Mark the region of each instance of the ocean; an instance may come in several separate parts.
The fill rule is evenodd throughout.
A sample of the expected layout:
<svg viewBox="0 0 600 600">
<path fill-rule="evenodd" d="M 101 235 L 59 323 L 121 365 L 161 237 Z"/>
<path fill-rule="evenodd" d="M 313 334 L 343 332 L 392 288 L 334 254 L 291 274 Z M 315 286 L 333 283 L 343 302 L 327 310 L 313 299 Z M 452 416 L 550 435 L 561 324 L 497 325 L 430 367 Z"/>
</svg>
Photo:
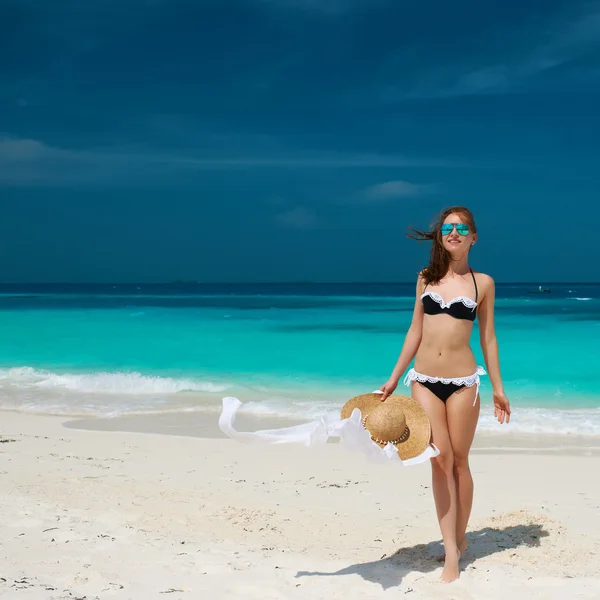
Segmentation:
<svg viewBox="0 0 600 600">
<path fill-rule="evenodd" d="M 280 416 L 303 420 L 335 413 L 349 397 L 379 388 L 389 376 L 401 348 L 414 303 L 414 284 L 179 284 L 57 285 L 0 285 L 0 408 L 45 414 L 106 417 L 163 412 L 205 412 L 207 418 L 217 418 L 223 396 L 238 396 L 248 414 Z M 600 435 L 600 377 L 598 341 L 600 334 L 600 284 L 553 284 L 550 293 L 535 293 L 538 284 L 501 284 L 497 286 L 496 325 L 504 384 L 514 412 L 510 426 L 499 426 L 492 417 L 490 380 L 483 375 L 481 430 L 555 434 Z M 479 364 L 484 365 L 476 326 L 471 341 Z M 408 393 L 400 382 L 398 392 Z"/>
</svg>

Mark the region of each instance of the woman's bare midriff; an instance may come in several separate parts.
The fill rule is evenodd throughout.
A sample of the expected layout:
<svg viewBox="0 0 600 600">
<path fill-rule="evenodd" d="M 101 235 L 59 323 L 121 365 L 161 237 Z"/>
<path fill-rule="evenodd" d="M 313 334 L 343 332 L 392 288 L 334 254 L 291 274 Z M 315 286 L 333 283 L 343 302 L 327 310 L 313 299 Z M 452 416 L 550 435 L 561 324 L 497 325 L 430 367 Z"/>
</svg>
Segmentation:
<svg viewBox="0 0 600 600">
<path fill-rule="evenodd" d="M 442 314 L 438 315 L 424 315 L 421 342 L 415 358 L 414 368 L 418 372 L 431 376 L 453 378 L 471 375 L 475 372 L 477 367 L 474 355 L 470 346 L 470 338 L 473 326 L 471 321 L 456 319 L 449 315 Z"/>
</svg>

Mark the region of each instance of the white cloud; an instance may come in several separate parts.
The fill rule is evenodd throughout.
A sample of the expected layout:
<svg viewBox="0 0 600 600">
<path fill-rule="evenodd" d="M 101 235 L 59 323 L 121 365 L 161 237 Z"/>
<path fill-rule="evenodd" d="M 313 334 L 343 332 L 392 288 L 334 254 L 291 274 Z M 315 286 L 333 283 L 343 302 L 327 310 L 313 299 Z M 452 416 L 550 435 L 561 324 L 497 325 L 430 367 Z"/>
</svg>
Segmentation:
<svg viewBox="0 0 600 600">
<path fill-rule="evenodd" d="M 111 182 L 111 172 L 113 177 L 125 176 L 129 165 L 116 160 L 117 156 L 106 152 L 78 151 L 51 146 L 39 140 L 12 137 L 0 135 L 0 185 L 56 185 L 107 182 Z"/>
<path fill-rule="evenodd" d="M 399 198 L 409 198 L 424 195 L 433 192 L 433 187 L 428 185 L 416 184 L 400 180 L 395 180 L 382 183 L 370 187 L 365 190 L 364 196 L 367 200 L 374 201 L 384 201 Z"/>
<path fill-rule="evenodd" d="M 276 216 L 276 222 L 284 226 L 296 229 L 311 229 L 318 226 L 318 220 L 315 214 L 309 209 L 303 206 L 299 206 Z"/>
<path fill-rule="evenodd" d="M 281 155 L 276 156 L 220 158 L 197 158 L 175 157 L 164 159 L 179 164 L 195 165 L 200 168 L 227 167 L 261 167 L 303 169 L 334 168 L 409 167 L 464 168 L 473 166 L 469 163 L 439 159 L 415 158 L 393 155 L 348 154 L 331 152 L 327 153 L 316 152 L 309 152 L 293 153 L 286 157 Z"/>
<path fill-rule="evenodd" d="M 409 86 L 392 84 L 383 88 L 382 97 L 384 103 L 407 99 L 427 99 L 489 94 L 504 94 L 519 90 L 530 85 L 536 78 L 600 50 L 600 1 L 584 3 L 582 11 L 568 17 L 564 14 L 554 15 L 545 23 L 536 23 L 536 29 L 508 30 L 503 32 L 498 44 L 508 49 L 515 48 L 515 53 L 505 52 L 500 60 L 484 63 L 476 56 L 472 58 L 470 63 L 450 64 L 423 73 L 418 80 Z M 597 69 L 590 67 L 586 73 L 590 79 L 598 79 Z M 583 78 L 580 69 L 577 77 Z"/>
<path fill-rule="evenodd" d="M 205 155 L 200 157 L 162 154 L 132 148 L 76 150 L 56 147 L 34 139 L 17 138 L 0 134 L 0 184 L 11 185 L 65 185 L 87 183 L 111 184 L 125 181 L 132 182 L 171 176 L 175 173 L 190 173 L 207 170 L 262 169 L 336 169 L 359 168 L 416 167 L 460 168 L 470 165 L 444 160 L 410 158 L 391 155 L 369 155 L 315 152 L 306 152 L 258 156 L 249 149 L 246 156 L 223 157 L 223 148 L 218 150 L 216 158 L 211 157 L 209 148 L 203 151 Z"/>
<path fill-rule="evenodd" d="M 4 137 L 0 137 L 0 160 L 9 161 L 29 161 L 46 157 L 54 157 L 62 151 L 52 148 L 41 142 L 36 140 L 30 139 Z"/>
</svg>

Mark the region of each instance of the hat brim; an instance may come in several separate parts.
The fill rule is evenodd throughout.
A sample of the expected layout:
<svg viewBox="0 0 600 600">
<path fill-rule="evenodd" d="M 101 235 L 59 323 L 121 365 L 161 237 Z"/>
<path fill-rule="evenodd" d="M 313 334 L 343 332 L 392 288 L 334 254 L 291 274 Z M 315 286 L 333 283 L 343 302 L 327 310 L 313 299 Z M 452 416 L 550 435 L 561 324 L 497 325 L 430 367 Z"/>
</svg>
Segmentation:
<svg viewBox="0 0 600 600">
<path fill-rule="evenodd" d="M 386 397 L 385 403 L 397 403 L 404 413 L 409 431 L 408 437 L 402 442 L 395 445 L 401 459 L 406 460 L 418 456 L 425 451 L 431 440 L 431 425 L 428 417 L 421 405 L 415 400 L 407 396 L 396 394 Z M 381 395 L 372 393 L 360 395 L 350 399 L 343 407 L 341 413 L 341 419 L 349 418 L 353 410 L 357 407 L 361 412 L 361 418 L 364 419 L 375 408 L 381 405 Z"/>
</svg>

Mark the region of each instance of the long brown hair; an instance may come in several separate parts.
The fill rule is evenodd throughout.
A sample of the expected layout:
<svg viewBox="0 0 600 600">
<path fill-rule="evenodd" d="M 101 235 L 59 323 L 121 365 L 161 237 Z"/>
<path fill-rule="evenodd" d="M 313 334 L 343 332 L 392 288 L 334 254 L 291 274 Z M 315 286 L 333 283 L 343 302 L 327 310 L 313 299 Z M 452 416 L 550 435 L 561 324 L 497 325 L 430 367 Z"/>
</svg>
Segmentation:
<svg viewBox="0 0 600 600">
<path fill-rule="evenodd" d="M 421 231 L 411 227 L 410 229 L 412 233 L 406 233 L 407 237 L 419 241 L 431 241 L 432 245 L 430 255 L 429 264 L 422 272 L 423 281 L 427 285 L 439 283 L 448 271 L 450 262 L 450 255 L 443 245 L 441 230 L 441 226 L 450 214 L 459 214 L 464 221 L 469 225 L 469 231 L 476 234 L 477 231 L 473 215 L 469 209 L 463 206 L 452 206 L 442 211 L 439 216 L 436 222 L 433 223 L 429 231 Z"/>
</svg>

